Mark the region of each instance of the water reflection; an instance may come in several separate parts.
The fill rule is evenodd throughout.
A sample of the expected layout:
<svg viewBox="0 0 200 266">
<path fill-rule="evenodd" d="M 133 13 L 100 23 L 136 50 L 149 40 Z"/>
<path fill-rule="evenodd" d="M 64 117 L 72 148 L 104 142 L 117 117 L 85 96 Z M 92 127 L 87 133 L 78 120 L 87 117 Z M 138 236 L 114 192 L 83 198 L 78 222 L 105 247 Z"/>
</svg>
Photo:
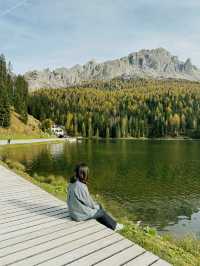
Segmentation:
<svg viewBox="0 0 200 266">
<path fill-rule="evenodd" d="M 62 154 L 64 154 L 64 147 L 63 143 L 58 143 L 60 144 L 51 144 L 49 147 L 49 151 L 54 158 L 58 157 Z"/>
<path fill-rule="evenodd" d="M 41 144 L 5 147 L 0 149 L 0 154 L 9 158 L 20 161 L 25 164 L 30 174 L 47 175 L 51 174 L 69 177 L 73 170 L 74 164 L 80 161 L 88 163 L 91 169 L 91 179 L 90 188 L 93 193 L 104 194 L 107 198 L 116 200 L 121 207 L 127 211 L 130 217 L 134 220 L 141 220 L 145 223 L 156 226 L 161 232 L 165 231 L 170 232 L 179 236 L 191 232 L 200 237 L 200 229 L 198 225 L 200 222 L 200 177 L 200 142 L 196 141 L 123 141 L 116 141 L 86 141 L 81 143 L 65 144 Z"/>
</svg>

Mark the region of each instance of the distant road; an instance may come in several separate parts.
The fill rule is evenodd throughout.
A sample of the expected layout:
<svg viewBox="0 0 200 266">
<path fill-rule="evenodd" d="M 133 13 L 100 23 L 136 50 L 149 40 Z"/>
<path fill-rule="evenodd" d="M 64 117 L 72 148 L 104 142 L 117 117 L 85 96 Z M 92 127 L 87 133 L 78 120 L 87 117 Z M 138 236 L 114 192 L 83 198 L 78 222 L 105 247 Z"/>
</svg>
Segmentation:
<svg viewBox="0 0 200 266">
<path fill-rule="evenodd" d="M 46 139 L 40 138 L 42 139 L 27 139 L 11 140 L 11 141 L 10 145 L 15 144 L 25 144 L 40 143 L 47 142 L 60 141 L 64 141 L 69 139 L 63 138 L 56 138 Z M 0 145 L 6 145 L 8 144 L 8 140 L 0 140 Z"/>
</svg>

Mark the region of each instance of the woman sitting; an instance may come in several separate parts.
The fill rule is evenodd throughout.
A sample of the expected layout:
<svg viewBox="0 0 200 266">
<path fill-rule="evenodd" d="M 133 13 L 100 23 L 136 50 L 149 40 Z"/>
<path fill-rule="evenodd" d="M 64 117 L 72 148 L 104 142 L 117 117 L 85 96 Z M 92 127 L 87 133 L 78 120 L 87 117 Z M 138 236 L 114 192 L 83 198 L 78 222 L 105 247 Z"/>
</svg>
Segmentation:
<svg viewBox="0 0 200 266">
<path fill-rule="evenodd" d="M 101 205 L 95 202 L 90 195 L 88 189 L 87 184 L 89 177 L 89 167 L 85 164 L 81 164 L 76 166 L 75 171 L 75 176 L 70 179 L 70 183 L 68 189 L 68 193 L 67 202 L 69 210 L 70 217 L 76 221 L 82 221 L 91 219 L 95 219 L 102 224 L 113 230 L 117 231 L 123 229 L 123 225 L 118 223 L 109 215 L 106 212 L 101 206 Z"/>
</svg>

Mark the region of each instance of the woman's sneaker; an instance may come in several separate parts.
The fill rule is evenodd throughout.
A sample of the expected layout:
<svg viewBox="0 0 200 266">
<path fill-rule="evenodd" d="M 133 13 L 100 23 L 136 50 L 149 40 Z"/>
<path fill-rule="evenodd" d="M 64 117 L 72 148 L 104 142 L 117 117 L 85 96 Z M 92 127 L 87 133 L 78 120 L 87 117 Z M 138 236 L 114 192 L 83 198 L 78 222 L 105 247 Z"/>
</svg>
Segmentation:
<svg viewBox="0 0 200 266">
<path fill-rule="evenodd" d="M 114 231 L 119 231 L 123 229 L 124 227 L 124 225 L 122 224 L 117 223 L 116 227 Z"/>
</svg>

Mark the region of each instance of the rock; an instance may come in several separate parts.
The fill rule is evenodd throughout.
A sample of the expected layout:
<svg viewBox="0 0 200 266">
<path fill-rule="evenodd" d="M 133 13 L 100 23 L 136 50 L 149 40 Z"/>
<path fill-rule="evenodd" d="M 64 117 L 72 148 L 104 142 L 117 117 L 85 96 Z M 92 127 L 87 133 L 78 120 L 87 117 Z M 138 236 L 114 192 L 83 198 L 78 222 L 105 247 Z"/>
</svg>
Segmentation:
<svg viewBox="0 0 200 266">
<path fill-rule="evenodd" d="M 161 47 L 156 49 L 148 50 L 144 49 L 130 54 L 126 57 L 114 60 L 107 61 L 102 63 L 98 63 L 94 60 L 89 61 L 84 65 L 76 65 L 71 68 L 59 68 L 52 71 L 48 69 L 41 71 L 32 71 L 25 73 L 25 77 L 28 82 L 30 90 L 42 88 L 63 88 L 75 85 L 80 84 L 84 81 L 99 80 L 109 80 L 118 77 L 133 79 L 138 78 L 169 79 L 168 78 L 193 80 L 196 81 L 200 80 L 200 71 L 197 67 L 193 66 L 190 59 L 188 59 L 184 62 L 180 61 L 177 56 L 170 55 L 170 52 Z"/>
<path fill-rule="evenodd" d="M 184 64 L 184 71 L 187 73 L 192 73 L 193 69 L 193 66 L 190 59 L 188 58 Z"/>
</svg>

